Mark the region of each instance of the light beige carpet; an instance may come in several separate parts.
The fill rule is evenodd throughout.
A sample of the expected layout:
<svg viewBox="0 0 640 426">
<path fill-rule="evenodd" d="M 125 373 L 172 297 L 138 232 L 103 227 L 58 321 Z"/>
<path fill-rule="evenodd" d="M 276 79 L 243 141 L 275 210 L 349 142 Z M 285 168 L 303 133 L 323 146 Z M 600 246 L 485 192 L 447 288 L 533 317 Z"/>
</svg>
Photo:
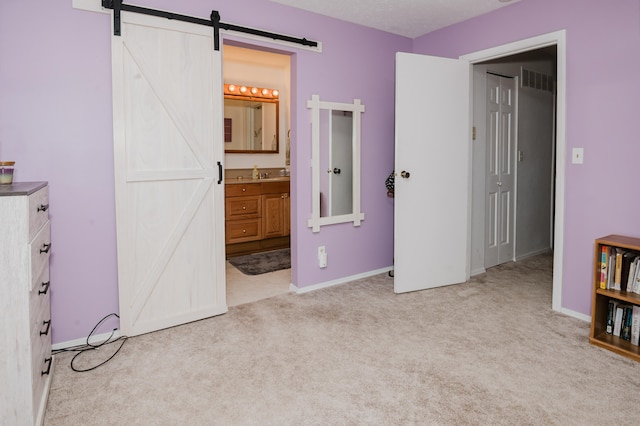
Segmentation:
<svg viewBox="0 0 640 426">
<path fill-rule="evenodd" d="M 46 417 L 47 425 L 494 425 L 576 425 L 637 424 L 640 417 L 640 364 L 588 344 L 589 324 L 551 311 L 551 257 L 546 255 L 495 268 L 465 284 L 400 295 L 393 294 L 393 278 L 383 275 L 301 295 L 289 294 L 234 307 L 225 315 L 129 339 L 119 354 L 109 363 L 89 373 L 74 373 L 69 368 L 70 354 L 58 355 Z M 108 356 L 109 349 L 100 349 L 77 365 L 89 366 Z"/>
</svg>

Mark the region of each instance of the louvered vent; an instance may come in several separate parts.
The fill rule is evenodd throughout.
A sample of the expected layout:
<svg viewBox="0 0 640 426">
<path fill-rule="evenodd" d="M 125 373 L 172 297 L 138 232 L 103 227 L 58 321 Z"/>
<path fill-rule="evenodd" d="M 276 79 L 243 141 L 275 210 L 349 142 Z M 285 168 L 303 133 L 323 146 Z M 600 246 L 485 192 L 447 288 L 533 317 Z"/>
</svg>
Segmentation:
<svg viewBox="0 0 640 426">
<path fill-rule="evenodd" d="M 528 88 L 547 91 L 554 92 L 555 88 L 555 81 L 553 76 L 545 74 L 535 71 L 526 69 L 523 67 L 521 67 L 521 88 Z"/>
</svg>

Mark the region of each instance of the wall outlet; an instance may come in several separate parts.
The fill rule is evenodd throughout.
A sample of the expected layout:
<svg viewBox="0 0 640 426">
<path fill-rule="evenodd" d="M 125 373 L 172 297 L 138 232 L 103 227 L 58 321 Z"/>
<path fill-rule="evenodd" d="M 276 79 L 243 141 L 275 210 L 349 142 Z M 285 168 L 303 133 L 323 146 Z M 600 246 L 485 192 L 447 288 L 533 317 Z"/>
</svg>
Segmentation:
<svg viewBox="0 0 640 426">
<path fill-rule="evenodd" d="M 326 268 L 327 266 L 327 255 L 326 251 L 325 246 L 319 246 L 318 249 L 318 259 L 319 267 L 322 268 Z"/>
</svg>

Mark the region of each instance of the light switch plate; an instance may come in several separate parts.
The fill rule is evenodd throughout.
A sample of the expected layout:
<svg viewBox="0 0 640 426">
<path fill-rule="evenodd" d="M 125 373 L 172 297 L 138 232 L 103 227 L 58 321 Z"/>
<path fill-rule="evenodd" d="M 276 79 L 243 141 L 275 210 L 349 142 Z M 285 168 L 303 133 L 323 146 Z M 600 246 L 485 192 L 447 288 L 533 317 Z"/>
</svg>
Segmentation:
<svg viewBox="0 0 640 426">
<path fill-rule="evenodd" d="M 573 148 L 572 151 L 572 164 L 583 164 L 584 158 L 584 149 L 582 148 Z"/>
</svg>

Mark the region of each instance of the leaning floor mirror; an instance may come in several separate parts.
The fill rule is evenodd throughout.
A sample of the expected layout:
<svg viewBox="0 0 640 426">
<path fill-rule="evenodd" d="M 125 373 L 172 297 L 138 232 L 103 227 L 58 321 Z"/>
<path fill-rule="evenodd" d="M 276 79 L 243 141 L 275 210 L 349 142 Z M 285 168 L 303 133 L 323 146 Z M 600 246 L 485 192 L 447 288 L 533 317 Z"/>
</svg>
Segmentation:
<svg viewBox="0 0 640 426">
<path fill-rule="evenodd" d="M 364 217 L 360 203 L 360 179 L 361 115 L 365 109 L 358 98 L 352 104 L 321 101 L 319 95 L 313 95 L 307 106 L 311 111 L 312 133 L 312 213 L 308 223 L 313 232 L 319 232 L 321 226 L 340 223 L 353 222 L 354 226 L 359 226 Z"/>
</svg>

